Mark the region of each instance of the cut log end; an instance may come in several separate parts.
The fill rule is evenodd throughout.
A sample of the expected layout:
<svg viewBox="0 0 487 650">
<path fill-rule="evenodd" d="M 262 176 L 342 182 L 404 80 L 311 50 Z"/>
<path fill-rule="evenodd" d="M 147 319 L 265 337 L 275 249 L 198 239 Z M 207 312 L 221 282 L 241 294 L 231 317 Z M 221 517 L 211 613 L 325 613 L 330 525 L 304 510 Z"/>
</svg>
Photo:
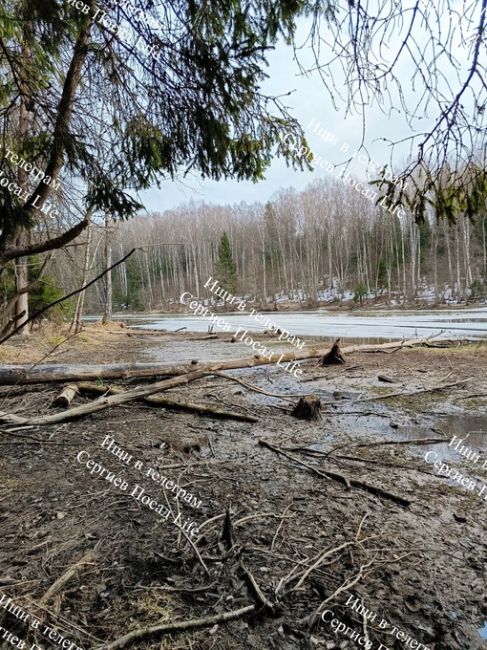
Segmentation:
<svg viewBox="0 0 487 650">
<path fill-rule="evenodd" d="M 299 399 L 299 400 L 292 412 L 292 416 L 302 419 L 315 420 L 321 418 L 320 408 L 321 410 L 321 401 L 316 395 L 309 395 Z"/>
<path fill-rule="evenodd" d="M 342 355 L 340 348 L 340 339 L 337 339 L 328 353 L 327 353 L 321 358 L 320 363 L 321 366 L 330 365 L 340 364 L 344 364 L 345 360 Z"/>
<path fill-rule="evenodd" d="M 62 392 L 56 398 L 53 403 L 54 406 L 60 406 L 65 407 L 69 406 L 79 392 L 79 388 L 75 385 L 67 385 Z"/>
</svg>

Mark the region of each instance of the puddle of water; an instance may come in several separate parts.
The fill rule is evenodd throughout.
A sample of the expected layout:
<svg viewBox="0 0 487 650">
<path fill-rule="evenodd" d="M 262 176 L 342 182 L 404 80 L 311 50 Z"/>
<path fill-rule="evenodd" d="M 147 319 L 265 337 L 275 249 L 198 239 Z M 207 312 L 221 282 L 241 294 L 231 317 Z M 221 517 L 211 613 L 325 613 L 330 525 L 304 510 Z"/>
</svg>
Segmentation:
<svg viewBox="0 0 487 650">
<path fill-rule="evenodd" d="M 481 638 L 486 639 L 487 639 L 487 621 L 485 621 L 483 626 L 479 631 Z"/>
<path fill-rule="evenodd" d="M 423 456 L 427 451 L 432 450 L 436 451 L 442 460 L 462 460 L 462 456 L 454 448 L 449 446 L 449 442 L 454 435 L 464 440 L 463 444 L 476 451 L 487 453 L 487 415 L 474 416 L 458 415 L 451 415 L 440 419 L 435 422 L 434 427 L 446 433 L 445 444 L 423 445 L 417 451 Z M 429 427 L 411 425 L 400 427 L 397 432 L 399 438 L 405 440 L 410 440 L 424 438 L 440 437 L 440 434 L 435 434 Z"/>
<path fill-rule="evenodd" d="M 454 435 L 461 439 L 465 440 L 464 444 L 476 450 L 487 452 L 487 415 L 472 416 L 464 415 L 451 415 L 441 419 L 436 423 L 436 427 L 445 432 L 450 438 Z"/>
</svg>

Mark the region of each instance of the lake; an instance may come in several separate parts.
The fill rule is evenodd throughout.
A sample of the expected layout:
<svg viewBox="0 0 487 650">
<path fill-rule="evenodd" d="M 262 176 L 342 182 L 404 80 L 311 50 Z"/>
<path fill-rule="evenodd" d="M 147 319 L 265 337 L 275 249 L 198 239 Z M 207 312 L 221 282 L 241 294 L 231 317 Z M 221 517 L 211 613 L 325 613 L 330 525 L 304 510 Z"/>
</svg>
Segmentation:
<svg viewBox="0 0 487 650">
<path fill-rule="evenodd" d="M 277 324 L 280 328 L 303 338 L 318 336 L 347 339 L 388 339 L 417 338 L 439 336 L 446 338 L 487 338 L 487 307 L 473 309 L 405 311 L 375 310 L 339 313 L 322 309 L 315 311 L 291 312 L 265 312 L 265 316 Z M 208 332 L 209 318 L 183 314 L 136 314 L 118 313 L 113 319 L 125 320 L 130 326 L 141 328 L 164 329 L 172 331 L 182 328 L 196 332 Z M 233 332 L 240 327 L 256 332 L 266 328 L 249 313 L 218 313 L 218 316 L 229 322 Z M 215 327 L 214 332 L 220 331 Z"/>
</svg>

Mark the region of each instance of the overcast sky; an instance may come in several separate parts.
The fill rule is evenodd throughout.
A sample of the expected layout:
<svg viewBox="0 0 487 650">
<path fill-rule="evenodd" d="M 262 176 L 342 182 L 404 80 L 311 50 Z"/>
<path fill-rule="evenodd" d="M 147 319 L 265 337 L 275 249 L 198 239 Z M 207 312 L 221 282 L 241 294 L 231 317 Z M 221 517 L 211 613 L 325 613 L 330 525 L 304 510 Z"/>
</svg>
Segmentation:
<svg viewBox="0 0 487 650">
<path fill-rule="evenodd" d="M 335 164 L 344 162 L 349 157 L 339 151 L 342 143 L 348 143 L 351 152 L 360 146 L 362 135 L 362 116 L 346 114 L 346 105 L 341 105 L 339 111 L 335 109 L 327 91 L 317 73 L 301 76 L 291 48 L 280 44 L 268 58 L 270 65 L 267 71 L 270 77 L 263 86 L 266 92 L 281 95 L 293 91 L 284 100 L 290 111 L 302 124 L 309 144 L 315 156 L 320 156 Z M 161 212 L 191 200 L 222 204 L 234 204 L 243 201 L 249 202 L 269 200 L 277 190 L 291 186 L 299 190 L 315 179 L 331 176 L 325 169 L 316 168 L 311 172 L 296 171 L 286 165 L 284 160 L 276 158 L 268 170 L 264 181 L 257 183 L 250 182 L 201 180 L 197 175 L 188 176 L 183 181 L 165 182 L 160 190 L 155 188 L 140 195 L 148 211 Z M 390 147 L 385 144 L 384 139 L 397 140 L 411 134 L 401 109 L 394 106 L 390 115 L 382 113 L 378 107 L 368 107 L 365 144 L 372 160 L 379 166 L 390 163 Z M 313 118 L 321 123 L 321 127 L 335 134 L 338 139 L 336 146 L 326 142 L 308 126 Z M 399 68 L 405 95 L 412 97 L 413 92 L 411 80 L 414 69 Z M 397 148 L 394 159 L 396 168 L 407 160 L 409 147 L 405 145 L 402 151 Z M 356 176 L 366 179 L 366 167 L 362 164 L 355 163 L 349 168 Z M 431 121 L 425 118 L 420 125 L 422 131 Z M 306 52 L 301 60 L 305 60 Z M 310 66 L 312 60 L 309 54 Z"/>
</svg>

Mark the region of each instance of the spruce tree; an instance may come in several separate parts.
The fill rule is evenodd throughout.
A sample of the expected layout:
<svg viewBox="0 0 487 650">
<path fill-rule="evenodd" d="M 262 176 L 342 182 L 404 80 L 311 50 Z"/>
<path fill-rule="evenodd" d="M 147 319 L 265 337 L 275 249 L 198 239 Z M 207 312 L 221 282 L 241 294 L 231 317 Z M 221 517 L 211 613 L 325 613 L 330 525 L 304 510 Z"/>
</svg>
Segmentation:
<svg viewBox="0 0 487 650">
<path fill-rule="evenodd" d="M 237 284 L 237 268 L 233 258 L 230 241 L 227 233 L 224 232 L 220 240 L 218 248 L 217 277 L 221 286 L 227 291 L 232 294 L 236 294 Z"/>
</svg>

